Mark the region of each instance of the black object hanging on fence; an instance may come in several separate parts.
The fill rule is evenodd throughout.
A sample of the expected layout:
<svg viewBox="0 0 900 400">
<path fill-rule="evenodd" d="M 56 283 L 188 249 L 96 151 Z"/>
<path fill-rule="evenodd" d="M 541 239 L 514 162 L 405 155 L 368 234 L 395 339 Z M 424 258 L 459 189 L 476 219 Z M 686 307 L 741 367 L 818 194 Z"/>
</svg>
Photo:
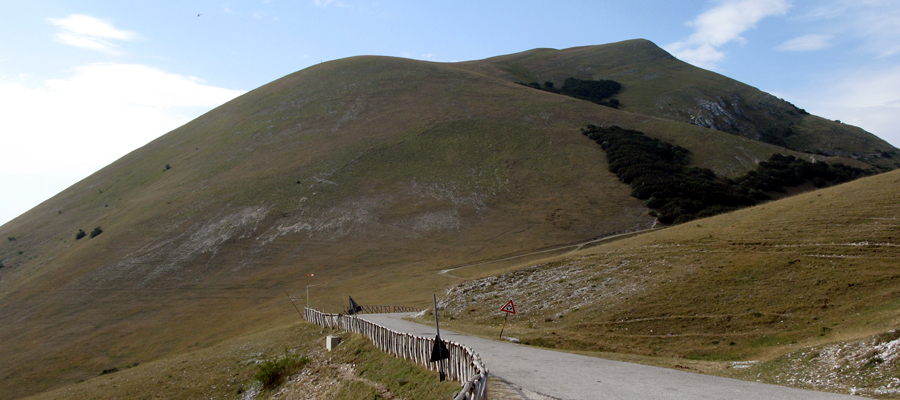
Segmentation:
<svg viewBox="0 0 900 400">
<path fill-rule="evenodd" d="M 442 360 L 446 359 L 449 360 L 450 353 L 449 350 L 442 340 L 439 335 L 436 335 L 435 340 L 434 346 L 430 357 L 429 362 L 440 362 L 439 377 L 440 381 L 444 381 L 446 378 L 446 374 L 444 373 Z"/>
<path fill-rule="evenodd" d="M 450 352 L 448 348 L 438 334 L 435 338 L 435 343 L 430 357 L 429 362 L 436 362 L 445 359 L 449 359 Z"/>
</svg>

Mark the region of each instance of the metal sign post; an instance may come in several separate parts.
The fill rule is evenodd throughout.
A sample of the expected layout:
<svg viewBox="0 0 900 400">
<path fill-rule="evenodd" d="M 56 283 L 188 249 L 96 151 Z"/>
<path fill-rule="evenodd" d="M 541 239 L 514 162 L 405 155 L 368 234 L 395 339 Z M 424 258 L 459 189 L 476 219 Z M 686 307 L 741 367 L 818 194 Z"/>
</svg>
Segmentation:
<svg viewBox="0 0 900 400">
<path fill-rule="evenodd" d="M 502 335 L 505 328 L 505 325 L 507 321 L 507 317 L 511 314 L 515 314 L 516 313 L 514 304 L 512 300 L 509 300 L 509 301 L 505 306 L 501 308 L 501 311 L 506 313 L 504 319 L 500 334 L 499 339 L 502 339 L 503 335 Z"/>
</svg>

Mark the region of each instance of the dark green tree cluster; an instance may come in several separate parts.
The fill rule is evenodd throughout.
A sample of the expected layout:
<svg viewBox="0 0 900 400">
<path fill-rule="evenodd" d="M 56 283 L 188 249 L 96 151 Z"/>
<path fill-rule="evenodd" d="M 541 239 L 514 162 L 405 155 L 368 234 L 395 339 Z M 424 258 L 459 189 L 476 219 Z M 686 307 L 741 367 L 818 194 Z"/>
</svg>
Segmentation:
<svg viewBox="0 0 900 400">
<path fill-rule="evenodd" d="M 559 92 L 564 95 L 594 102 L 599 104 L 611 106 L 609 98 L 617 94 L 621 91 L 622 87 L 620 83 L 610 80 L 583 80 L 570 77 L 564 81 L 563 85 Z M 619 103 L 615 101 L 616 109 Z"/>
<path fill-rule="evenodd" d="M 524 85 L 537 89 L 560 94 L 580 99 L 590 101 L 602 105 L 614 108 L 618 108 L 621 104 L 617 99 L 610 99 L 621 91 L 622 87 L 620 83 L 610 80 L 583 80 L 570 77 L 565 80 L 562 87 L 557 89 L 553 82 L 547 81 L 543 86 L 535 81 Z"/>
<path fill-rule="evenodd" d="M 733 180 L 733 184 L 763 192 L 786 192 L 785 187 L 796 187 L 811 181 L 815 187 L 819 188 L 850 181 L 872 174 L 871 172 L 857 168 L 847 166 L 841 163 L 830 164 L 822 162 L 809 162 L 795 157 L 778 154 L 773 154 L 768 161 L 760 163 L 756 170 L 750 171 L 743 176 Z"/>
<path fill-rule="evenodd" d="M 791 156 L 773 155 L 769 161 L 760 163 L 757 169 L 735 179 L 719 179 L 712 170 L 688 166 L 690 154 L 689 150 L 647 136 L 640 132 L 615 126 L 604 128 L 590 125 L 582 129 L 583 134 L 595 141 L 606 151 L 610 169 L 622 182 L 631 185 L 633 197 L 644 200 L 647 206 L 654 209 L 653 214 L 663 223 L 681 223 L 697 218 L 705 217 L 757 204 L 758 201 L 772 199 L 768 193 L 785 191 L 785 187 L 799 186 L 811 180 L 817 187 L 849 181 L 870 174 L 864 170 L 846 166 L 842 164 L 813 163 Z"/>
</svg>

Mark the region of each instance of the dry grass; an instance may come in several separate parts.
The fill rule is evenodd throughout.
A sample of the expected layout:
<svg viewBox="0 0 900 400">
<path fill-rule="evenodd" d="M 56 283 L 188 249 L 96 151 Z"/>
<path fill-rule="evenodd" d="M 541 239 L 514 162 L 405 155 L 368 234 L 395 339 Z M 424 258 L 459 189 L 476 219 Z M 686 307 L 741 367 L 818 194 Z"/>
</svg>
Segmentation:
<svg viewBox="0 0 900 400">
<path fill-rule="evenodd" d="M 104 374 L 29 398 L 34 399 L 189 399 L 204 398 L 227 399 L 276 399 L 297 398 L 320 399 L 351 399 L 370 398 L 373 393 L 385 398 L 447 399 L 460 389 L 457 382 L 439 382 L 437 373 L 388 356 L 380 351 L 364 338 L 343 332 L 333 332 L 308 323 L 300 323 L 226 341 L 208 348 L 133 366 L 122 366 L 118 371 Z M 253 377 L 265 363 L 288 358 L 298 359 L 308 357 L 309 363 L 297 366 L 277 384 L 265 388 Z M 343 337 L 343 341 L 332 353 L 324 350 L 325 336 L 333 334 Z"/>
<path fill-rule="evenodd" d="M 488 335 L 497 333 L 502 316 L 498 310 L 508 299 L 515 299 L 519 313 L 506 328 L 507 334 L 533 345 L 565 349 L 612 352 L 713 361 L 768 360 L 800 349 L 828 343 L 857 340 L 894 329 L 900 321 L 900 277 L 894 265 L 900 253 L 900 205 L 895 200 L 900 190 L 900 173 L 893 172 L 715 217 L 693 222 L 588 249 L 527 268 L 458 285 L 447 294 L 448 327 Z"/>
</svg>

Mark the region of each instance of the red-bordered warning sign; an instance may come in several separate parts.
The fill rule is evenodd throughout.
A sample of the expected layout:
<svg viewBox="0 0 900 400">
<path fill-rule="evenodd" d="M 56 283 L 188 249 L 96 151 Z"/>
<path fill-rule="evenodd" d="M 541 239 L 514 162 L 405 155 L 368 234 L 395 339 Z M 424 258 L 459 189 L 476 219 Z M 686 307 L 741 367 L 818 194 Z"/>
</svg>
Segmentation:
<svg viewBox="0 0 900 400">
<path fill-rule="evenodd" d="M 506 312 L 512 314 L 516 314 L 515 307 L 515 306 L 512 300 L 511 300 L 502 308 L 501 309 L 502 312 Z"/>
</svg>

